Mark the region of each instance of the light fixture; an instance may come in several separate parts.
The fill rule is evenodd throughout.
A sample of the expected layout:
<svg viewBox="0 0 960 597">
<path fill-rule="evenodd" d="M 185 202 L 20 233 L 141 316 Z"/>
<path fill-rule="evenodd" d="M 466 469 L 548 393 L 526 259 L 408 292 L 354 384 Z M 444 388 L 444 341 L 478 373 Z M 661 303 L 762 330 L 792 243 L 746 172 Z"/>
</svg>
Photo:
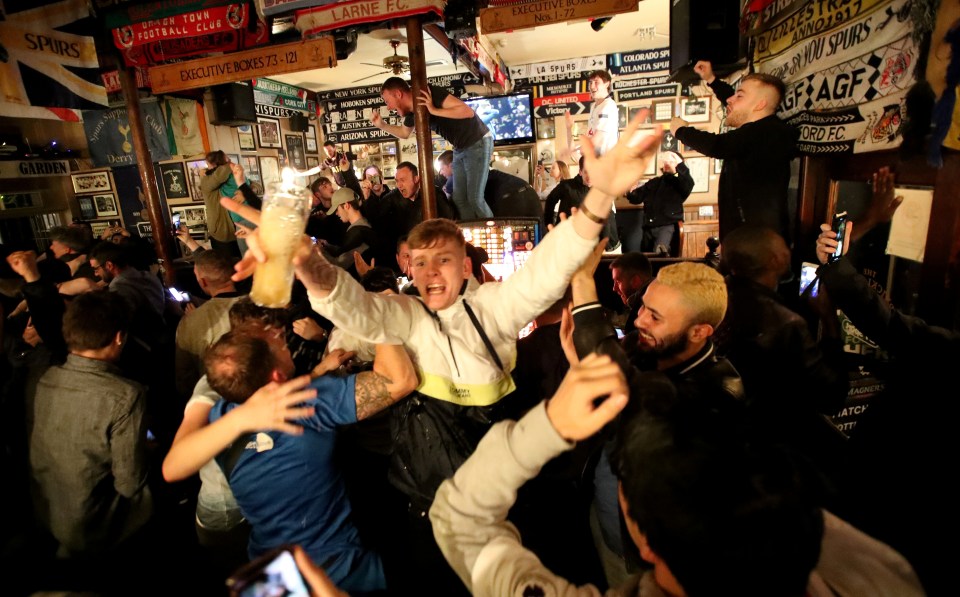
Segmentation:
<svg viewBox="0 0 960 597">
<path fill-rule="evenodd" d="M 592 20 L 590 25 L 593 30 L 598 32 L 607 25 L 607 24 L 613 17 L 603 17 Z"/>
</svg>

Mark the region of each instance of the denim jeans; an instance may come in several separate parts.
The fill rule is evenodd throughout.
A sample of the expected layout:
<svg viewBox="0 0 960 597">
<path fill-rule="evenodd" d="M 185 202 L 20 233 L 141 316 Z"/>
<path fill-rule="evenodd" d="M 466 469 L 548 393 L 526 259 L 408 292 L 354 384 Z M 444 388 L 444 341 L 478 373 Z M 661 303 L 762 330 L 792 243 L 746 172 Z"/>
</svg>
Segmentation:
<svg viewBox="0 0 960 597">
<path fill-rule="evenodd" d="M 453 170 L 453 190 L 451 198 L 458 210 L 460 220 L 469 220 L 494 217 L 484 198 L 484 192 L 493 151 L 493 137 L 487 134 L 468 148 L 460 150 L 454 150 L 452 166 Z"/>
</svg>

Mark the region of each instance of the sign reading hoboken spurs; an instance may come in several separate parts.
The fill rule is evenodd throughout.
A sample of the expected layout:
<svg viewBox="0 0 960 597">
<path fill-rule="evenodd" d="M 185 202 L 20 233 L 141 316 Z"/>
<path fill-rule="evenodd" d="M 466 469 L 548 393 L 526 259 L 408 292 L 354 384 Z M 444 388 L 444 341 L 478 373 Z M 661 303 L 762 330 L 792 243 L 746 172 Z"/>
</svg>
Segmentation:
<svg viewBox="0 0 960 597">
<path fill-rule="evenodd" d="M 802 42 L 782 53 L 769 59 L 757 63 L 758 71 L 776 76 L 788 84 L 812 73 L 855 58 L 872 49 L 885 46 L 911 33 L 908 8 L 914 0 L 894 0 L 885 7 L 835 29 Z"/>
<path fill-rule="evenodd" d="M 149 70 L 152 90 L 156 94 L 195 88 L 285 73 L 337 66 L 333 37 L 324 37 L 307 41 L 278 45 L 219 56 L 153 67 Z"/>
<path fill-rule="evenodd" d="M 756 61 L 762 60 L 780 53 L 804 40 L 837 27 L 842 24 L 871 12 L 887 0 L 815 0 L 806 5 L 779 24 L 755 37 L 756 49 L 754 55 Z"/>
</svg>

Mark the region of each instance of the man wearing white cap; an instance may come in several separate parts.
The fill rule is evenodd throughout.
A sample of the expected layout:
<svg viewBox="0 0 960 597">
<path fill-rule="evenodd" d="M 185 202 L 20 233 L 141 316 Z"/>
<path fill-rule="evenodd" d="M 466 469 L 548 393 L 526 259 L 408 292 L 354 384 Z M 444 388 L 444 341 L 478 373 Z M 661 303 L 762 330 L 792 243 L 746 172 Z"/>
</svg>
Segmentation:
<svg viewBox="0 0 960 597">
<path fill-rule="evenodd" d="M 360 211 L 360 200 L 354 191 L 345 187 L 335 191 L 331 200 L 331 206 L 327 212 L 328 216 L 336 214 L 348 227 L 345 233 L 343 243 L 338 247 L 320 239 L 321 249 L 324 257 L 332 263 L 348 271 L 354 267 L 354 252 L 358 252 L 368 263 L 375 253 L 374 248 L 377 242 L 376 236 L 372 227 Z"/>
</svg>

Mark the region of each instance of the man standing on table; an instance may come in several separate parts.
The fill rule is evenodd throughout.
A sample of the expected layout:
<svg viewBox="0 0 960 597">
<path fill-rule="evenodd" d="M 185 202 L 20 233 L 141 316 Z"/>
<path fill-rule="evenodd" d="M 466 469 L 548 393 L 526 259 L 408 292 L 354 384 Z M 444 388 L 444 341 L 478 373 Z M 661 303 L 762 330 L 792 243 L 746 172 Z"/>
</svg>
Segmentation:
<svg viewBox="0 0 960 597">
<path fill-rule="evenodd" d="M 671 130 L 676 137 L 690 148 L 711 157 L 724 160 L 718 189 L 719 231 L 721 243 L 726 234 L 745 223 L 774 229 L 790 244 L 791 235 L 787 192 L 790 175 L 790 162 L 797 154 L 798 130 L 781 121 L 775 114 L 785 92 L 783 81 L 771 75 L 756 73 L 745 76 L 736 92 L 730 85 L 715 77 L 710 62 L 700 61 L 693 68 L 711 88 L 727 109 L 726 125 L 737 129 L 720 135 L 689 127 L 686 121 L 678 117 L 672 119 Z"/>
<path fill-rule="evenodd" d="M 492 217 L 492 213 L 484 200 L 484 193 L 493 147 L 493 137 L 488 128 L 468 105 L 441 88 L 429 85 L 427 90 L 422 90 L 417 100 L 430 111 L 430 128 L 453 145 L 453 171 L 454 185 L 451 197 L 459 212 L 461 219 L 467 220 Z M 386 124 L 378 110 L 374 110 L 371 119 L 373 125 L 399 138 L 408 139 L 414 130 L 414 100 L 411 88 L 407 82 L 398 77 L 392 77 L 383 83 L 381 95 L 389 109 L 398 113 L 403 118 L 402 125 Z"/>
</svg>

